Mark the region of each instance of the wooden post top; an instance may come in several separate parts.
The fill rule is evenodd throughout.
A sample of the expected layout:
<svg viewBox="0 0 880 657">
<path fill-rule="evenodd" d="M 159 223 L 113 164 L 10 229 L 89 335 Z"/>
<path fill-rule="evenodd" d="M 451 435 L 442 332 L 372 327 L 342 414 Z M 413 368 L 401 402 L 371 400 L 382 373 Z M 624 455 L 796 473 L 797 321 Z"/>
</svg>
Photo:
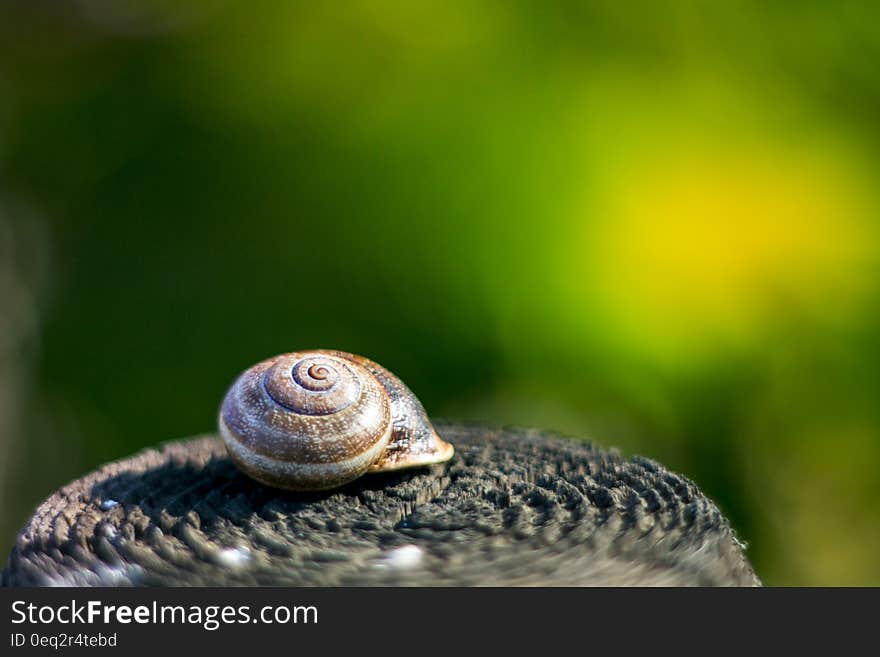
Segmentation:
<svg viewBox="0 0 880 657">
<path fill-rule="evenodd" d="M 272 489 L 248 479 L 234 467 L 218 437 L 206 436 L 170 443 L 109 464 L 59 490 L 40 505 L 21 532 L 1 577 L 3 585 L 318 586 L 418 585 L 481 586 L 649 585 L 752 586 L 760 583 L 724 516 L 692 482 L 645 458 L 626 459 L 616 452 L 541 432 L 437 422 L 438 433 L 456 446 L 456 456 L 447 464 L 396 473 L 368 475 L 338 490 L 305 494 Z"/>
</svg>

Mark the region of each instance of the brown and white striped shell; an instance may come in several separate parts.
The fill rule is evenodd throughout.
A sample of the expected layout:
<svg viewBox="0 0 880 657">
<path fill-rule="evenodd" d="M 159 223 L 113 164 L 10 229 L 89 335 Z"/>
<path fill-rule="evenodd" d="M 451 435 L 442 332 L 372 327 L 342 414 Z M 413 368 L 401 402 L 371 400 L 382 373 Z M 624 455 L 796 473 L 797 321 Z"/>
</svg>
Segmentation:
<svg viewBox="0 0 880 657">
<path fill-rule="evenodd" d="M 265 360 L 243 372 L 228 391 L 220 409 L 219 428 L 231 458 L 241 470 L 254 479 L 270 486 L 294 490 L 322 490 L 344 485 L 365 473 L 395 470 L 445 462 L 453 456 L 453 447 L 438 436 L 418 399 L 395 375 L 369 359 L 342 351 L 316 350 L 284 354 Z"/>
</svg>

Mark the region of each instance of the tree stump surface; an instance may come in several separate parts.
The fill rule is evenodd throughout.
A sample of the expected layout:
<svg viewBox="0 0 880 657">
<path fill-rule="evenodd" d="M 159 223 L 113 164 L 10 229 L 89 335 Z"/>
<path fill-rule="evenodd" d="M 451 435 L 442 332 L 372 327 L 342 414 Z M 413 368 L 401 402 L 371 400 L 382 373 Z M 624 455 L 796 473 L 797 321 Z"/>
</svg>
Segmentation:
<svg viewBox="0 0 880 657">
<path fill-rule="evenodd" d="M 619 453 L 543 432 L 438 422 L 437 431 L 456 446 L 456 455 L 450 463 L 415 470 L 366 476 L 342 488 L 320 493 L 294 493 L 266 487 L 242 475 L 228 458 L 222 440 L 212 435 L 169 443 L 107 465 L 59 490 L 40 505 L 20 534 L 1 577 L 3 585 L 208 586 L 529 585 L 655 585 L 748 586 L 760 584 L 730 526 L 714 504 L 690 481 L 641 456 L 625 460 Z"/>
</svg>

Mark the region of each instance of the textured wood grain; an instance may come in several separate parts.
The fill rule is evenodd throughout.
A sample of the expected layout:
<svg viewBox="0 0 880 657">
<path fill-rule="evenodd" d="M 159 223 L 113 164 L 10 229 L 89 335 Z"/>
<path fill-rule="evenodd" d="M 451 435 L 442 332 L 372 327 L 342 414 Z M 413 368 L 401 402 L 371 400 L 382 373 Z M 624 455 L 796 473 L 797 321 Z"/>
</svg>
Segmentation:
<svg viewBox="0 0 880 657">
<path fill-rule="evenodd" d="M 68 485 L 44 501 L 22 531 L 1 578 L 5 585 L 746 585 L 760 584 L 724 517 L 692 482 L 645 458 L 623 459 L 619 454 L 544 433 L 440 423 L 437 430 L 457 448 L 451 463 L 407 472 L 370 475 L 332 492 L 304 494 L 275 490 L 253 482 L 236 471 L 218 438 L 210 436 L 172 443 L 108 465 Z"/>
</svg>

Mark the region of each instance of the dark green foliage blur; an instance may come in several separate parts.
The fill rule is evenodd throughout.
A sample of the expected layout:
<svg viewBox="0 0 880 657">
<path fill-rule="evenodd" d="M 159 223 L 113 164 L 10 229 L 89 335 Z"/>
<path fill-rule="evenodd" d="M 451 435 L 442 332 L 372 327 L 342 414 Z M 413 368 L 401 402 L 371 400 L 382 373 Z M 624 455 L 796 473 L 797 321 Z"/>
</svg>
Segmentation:
<svg viewBox="0 0 880 657">
<path fill-rule="evenodd" d="M 304 2 L 44 0 L 4 3 L 0 9 L 0 484 L 0 546 L 5 554 L 33 507 L 58 487 L 105 462 L 166 440 L 214 430 L 220 398 L 239 371 L 270 354 L 312 347 L 342 348 L 374 358 L 408 382 L 432 415 L 554 429 L 657 459 L 695 480 L 729 516 L 766 584 L 880 585 L 880 313 L 878 309 L 878 209 L 880 205 L 880 15 L 864 3 L 730 1 L 714 3 L 523 2 Z"/>
</svg>

